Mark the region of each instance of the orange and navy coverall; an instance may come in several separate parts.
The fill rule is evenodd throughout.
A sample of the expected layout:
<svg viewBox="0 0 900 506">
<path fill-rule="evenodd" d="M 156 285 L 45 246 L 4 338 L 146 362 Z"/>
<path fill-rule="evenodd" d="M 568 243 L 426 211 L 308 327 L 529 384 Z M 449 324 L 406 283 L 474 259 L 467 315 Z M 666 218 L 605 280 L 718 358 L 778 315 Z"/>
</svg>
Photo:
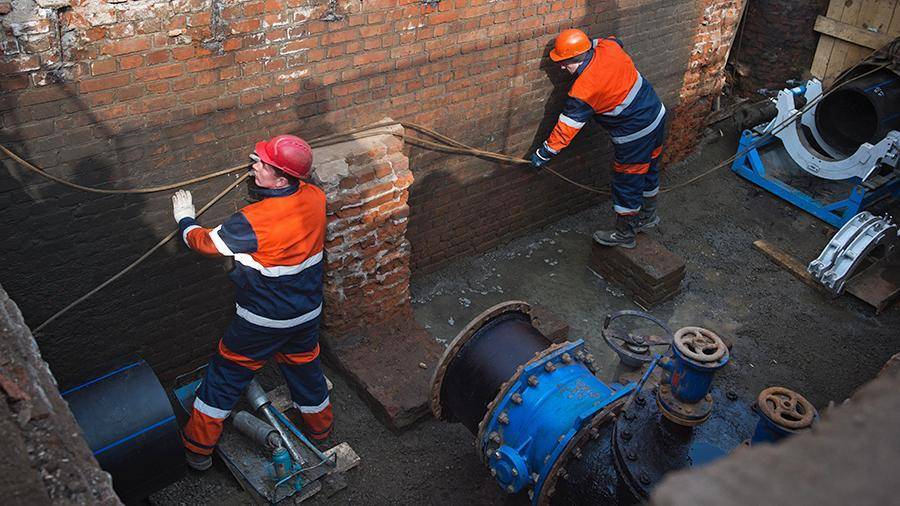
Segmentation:
<svg viewBox="0 0 900 506">
<path fill-rule="evenodd" d="M 666 110 L 650 84 L 639 73 L 617 38 L 595 39 L 585 59 L 576 71 L 577 78 L 570 90 L 563 110 L 554 129 L 542 146 L 547 155 L 554 156 L 566 147 L 585 124 L 592 117 L 609 132 L 614 148 L 615 160 L 612 184 L 614 209 L 617 214 L 631 215 L 639 212 L 644 197 L 653 197 L 659 192 L 659 174 L 658 165 L 665 134 Z"/>
<path fill-rule="evenodd" d="M 319 360 L 318 327 L 322 308 L 323 252 L 326 225 L 325 210 L 326 200 L 322 189 L 302 182 L 282 189 L 254 189 L 263 199 L 244 208 L 213 229 L 201 228 L 193 218 L 183 218 L 179 223 L 183 240 L 192 249 L 208 256 L 229 256 L 235 259 L 235 267 L 229 275 L 235 284 L 236 315 L 218 345 L 218 352 L 211 358 L 204 378 L 198 389 L 191 416 L 182 433 L 184 446 L 194 452 L 209 456 L 220 437 L 224 421 L 255 373 L 273 356 L 286 380 L 295 406 L 300 412 L 308 434 L 322 440 L 330 434 L 333 417 L 326 384 Z"/>
</svg>

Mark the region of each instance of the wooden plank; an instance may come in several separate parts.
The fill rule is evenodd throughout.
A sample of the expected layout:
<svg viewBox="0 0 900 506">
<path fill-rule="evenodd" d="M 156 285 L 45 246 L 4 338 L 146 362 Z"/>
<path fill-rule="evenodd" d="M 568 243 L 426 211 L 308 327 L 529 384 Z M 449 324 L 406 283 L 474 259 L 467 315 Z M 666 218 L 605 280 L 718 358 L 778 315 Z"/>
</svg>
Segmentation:
<svg viewBox="0 0 900 506">
<path fill-rule="evenodd" d="M 888 40 L 875 47 L 859 47 L 848 49 L 847 58 L 848 67 L 854 62 L 859 61 L 869 56 L 872 52 L 871 50 L 877 49 L 889 43 L 892 38 L 886 31 L 889 26 L 893 12 L 896 6 L 897 0 L 862 0 L 859 15 L 855 26 L 869 33 L 874 33 L 886 36 Z"/>
<path fill-rule="evenodd" d="M 847 282 L 845 289 L 848 293 L 873 306 L 878 314 L 895 302 L 900 296 L 900 254 L 893 257 L 879 260 L 856 275 Z"/>
<path fill-rule="evenodd" d="M 814 26 L 815 31 L 849 42 L 871 49 L 878 49 L 890 42 L 893 38 L 885 34 L 871 32 L 858 27 L 845 24 L 822 16 L 818 16 Z"/>
<path fill-rule="evenodd" d="M 775 246 L 764 240 L 758 240 L 753 243 L 755 248 L 766 255 L 776 264 L 783 268 L 806 284 L 822 292 L 826 292 L 825 288 L 818 283 L 806 269 L 806 265 L 799 262 L 792 256 Z"/>
<path fill-rule="evenodd" d="M 855 46 L 851 43 L 839 40 L 835 40 L 834 46 L 828 64 L 823 83 L 827 87 L 832 83 L 835 77 L 848 67 L 856 63 L 856 61 L 848 62 L 847 55 L 850 48 Z M 847 0 L 845 8 L 839 20 L 846 24 L 855 25 L 858 19 L 862 2 L 859 0 Z"/>
<path fill-rule="evenodd" d="M 834 45 L 836 39 L 830 36 L 822 35 L 819 40 L 811 69 L 811 74 L 821 80 L 823 80 L 826 73 L 829 61 Z M 826 17 L 833 19 L 840 19 L 843 13 L 844 7 L 844 1 L 840 0 L 831 0 L 826 13 Z"/>
</svg>

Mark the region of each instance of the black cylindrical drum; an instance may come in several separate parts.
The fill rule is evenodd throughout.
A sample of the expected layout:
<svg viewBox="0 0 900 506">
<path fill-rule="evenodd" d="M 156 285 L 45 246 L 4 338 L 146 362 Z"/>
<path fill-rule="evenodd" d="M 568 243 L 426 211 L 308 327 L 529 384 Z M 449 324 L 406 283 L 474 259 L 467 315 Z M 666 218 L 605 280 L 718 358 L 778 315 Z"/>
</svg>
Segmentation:
<svg viewBox="0 0 900 506">
<path fill-rule="evenodd" d="M 503 313 L 487 322 L 464 344 L 451 360 L 444 376 L 441 391 L 441 404 L 449 420 L 462 422 L 474 435 L 478 433 L 478 425 L 484 417 L 488 405 L 497 395 L 502 384 L 513 377 L 518 366 L 523 365 L 549 346 L 549 341 L 532 324 L 529 316 L 523 312 L 514 311 Z"/>
<path fill-rule="evenodd" d="M 184 473 L 184 455 L 179 436 L 179 427 L 167 395 L 150 366 L 141 359 L 81 384 L 62 393 L 78 423 L 90 448 L 102 469 L 110 473 L 115 491 L 125 503 L 135 502 L 179 479 Z"/>
</svg>

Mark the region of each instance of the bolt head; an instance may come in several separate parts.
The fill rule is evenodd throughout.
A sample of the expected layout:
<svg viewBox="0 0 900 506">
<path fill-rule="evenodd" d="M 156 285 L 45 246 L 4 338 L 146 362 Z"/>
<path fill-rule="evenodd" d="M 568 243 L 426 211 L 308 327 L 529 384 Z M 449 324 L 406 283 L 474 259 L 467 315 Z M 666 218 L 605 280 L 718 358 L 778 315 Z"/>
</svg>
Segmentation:
<svg viewBox="0 0 900 506">
<path fill-rule="evenodd" d="M 639 481 L 644 485 L 648 485 L 652 482 L 651 481 L 649 477 L 646 473 L 642 472 L 639 477 Z"/>
<path fill-rule="evenodd" d="M 528 493 L 529 500 L 533 500 L 534 496 L 534 494 L 533 490 L 529 490 Z"/>
<path fill-rule="evenodd" d="M 538 376 L 530 375 L 527 381 L 529 385 L 533 387 L 538 385 L 539 381 L 537 377 Z"/>
<path fill-rule="evenodd" d="M 553 372 L 556 368 L 556 365 L 552 362 L 546 362 L 544 366 L 545 371 L 549 372 Z"/>
<path fill-rule="evenodd" d="M 561 354 L 561 359 L 563 363 L 568 364 L 572 362 L 572 358 L 570 354 L 566 353 Z"/>
<path fill-rule="evenodd" d="M 504 412 L 499 415 L 498 419 L 499 423 L 504 424 L 508 424 L 510 420 L 509 421 L 509 417 L 507 413 Z"/>
<path fill-rule="evenodd" d="M 531 481 L 535 483 L 536 483 L 539 481 L 540 477 L 541 476 L 537 473 L 535 472 L 531 474 Z"/>
<path fill-rule="evenodd" d="M 493 455 L 494 457 L 495 458 L 499 460 L 501 457 L 501 453 L 499 451 L 495 451 Z"/>
<path fill-rule="evenodd" d="M 507 492 L 510 493 L 514 493 L 515 491 L 515 489 L 513 485 L 508 485 L 506 489 Z"/>
<path fill-rule="evenodd" d="M 515 404 L 520 404 L 524 401 L 523 400 L 522 396 L 518 393 L 514 393 L 511 398 L 511 401 Z"/>
<path fill-rule="evenodd" d="M 491 432 L 489 436 L 490 440 L 494 443 L 498 444 L 501 442 L 501 438 L 499 434 L 496 432 Z"/>
<path fill-rule="evenodd" d="M 594 356 L 591 354 L 589 353 L 584 356 L 584 361 L 588 363 L 592 363 L 594 360 Z"/>
<path fill-rule="evenodd" d="M 517 468 L 512 468 L 511 472 L 512 476 L 518 476 L 519 474 Z"/>
</svg>

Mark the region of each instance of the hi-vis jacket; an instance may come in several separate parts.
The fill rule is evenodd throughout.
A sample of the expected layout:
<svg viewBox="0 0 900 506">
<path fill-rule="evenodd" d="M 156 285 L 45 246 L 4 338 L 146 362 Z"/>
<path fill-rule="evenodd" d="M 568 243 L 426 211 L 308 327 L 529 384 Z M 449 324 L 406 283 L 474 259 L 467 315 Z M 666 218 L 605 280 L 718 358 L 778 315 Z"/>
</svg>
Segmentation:
<svg viewBox="0 0 900 506">
<path fill-rule="evenodd" d="M 326 226 L 325 215 L 326 198 L 323 191 L 314 185 L 302 183 L 277 190 L 259 189 L 255 192 L 266 198 L 243 208 L 231 216 L 221 225 L 212 229 L 203 228 L 192 218 L 183 218 L 179 223 L 183 240 L 191 249 L 208 256 L 234 256 L 235 267 L 229 276 L 237 286 L 235 297 L 237 315 L 248 322 L 262 327 L 283 329 L 295 327 L 316 318 L 322 310 L 323 252 Z"/>
<path fill-rule="evenodd" d="M 640 139 L 651 134 L 664 119 L 665 109 L 649 82 L 643 79 L 617 39 L 594 39 L 593 46 L 576 72 L 577 77 L 569 92 L 564 108 L 553 131 L 543 146 L 554 155 L 567 146 L 589 119 L 593 117 L 607 130 L 615 147 Z"/>
</svg>

